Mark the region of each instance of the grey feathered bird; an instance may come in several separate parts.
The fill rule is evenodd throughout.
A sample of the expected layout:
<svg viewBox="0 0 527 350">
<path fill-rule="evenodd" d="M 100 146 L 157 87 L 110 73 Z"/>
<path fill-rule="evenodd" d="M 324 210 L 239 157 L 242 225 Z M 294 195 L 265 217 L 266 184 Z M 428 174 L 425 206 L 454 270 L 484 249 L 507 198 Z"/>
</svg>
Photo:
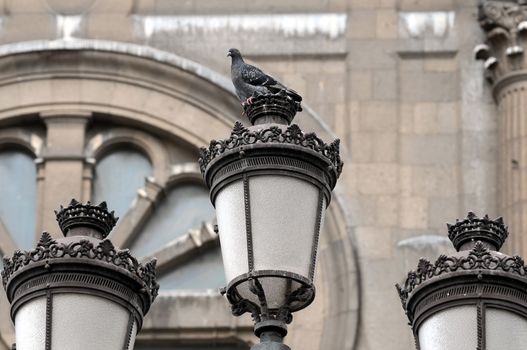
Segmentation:
<svg viewBox="0 0 527 350">
<path fill-rule="evenodd" d="M 243 106 L 252 104 L 252 101 L 254 97 L 260 94 L 271 94 L 283 93 L 297 104 L 297 110 L 301 112 L 300 102 L 302 101 L 302 97 L 295 91 L 288 88 L 269 75 L 268 75 L 258 68 L 244 62 L 242 55 L 238 49 L 233 48 L 229 50 L 228 56 L 232 57 L 231 72 L 231 76 L 237 94 Z"/>
</svg>

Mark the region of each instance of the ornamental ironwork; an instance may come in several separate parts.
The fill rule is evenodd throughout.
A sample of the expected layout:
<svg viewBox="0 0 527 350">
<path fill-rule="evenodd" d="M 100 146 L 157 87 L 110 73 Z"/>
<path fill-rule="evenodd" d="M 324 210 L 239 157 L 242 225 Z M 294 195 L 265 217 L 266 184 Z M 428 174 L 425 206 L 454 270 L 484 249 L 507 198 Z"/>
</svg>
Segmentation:
<svg viewBox="0 0 527 350">
<path fill-rule="evenodd" d="M 199 166 L 203 175 L 209 163 L 221 155 L 232 150 L 239 149 L 240 147 L 258 144 L 279 144 L 300 146 L 313 151 L 329 159 L 336 171 L 338 177 L 342 171 L 343 163 L 340 157 L 340 140 L 337 139 L 328 145 L 314 133 L 303 133 L 298 125 L 293 124 L 284 129 L 278 126 L 274 125 L 261 129 L 252 130 L 243 126 L 241 122 L 236 122 L 229 138 L 222 140 L 212 140 L 208 148 L 200 148 Z"/>
<path fill-rule="evenodd" d="M 94 260 L 109 264 L 123 269 L 140 279 L 143 283 L 144 290 L 150 297 L 152 301 L 158 296 L 159 285 L 156 281 L 156 259 L 152 259 L 144 264 L 139 263 L 138 260 L 131 255 L 128 249 L 122 250 L 116 249 L 110 240 L 106 239 L 97 244 L 87 240 L 83 240 L 66 243 L 54 240 L 49 233 L 44 232 L 35 249 L 28 251 L 16 250 L 12 258 L 3 258 L 4 269 L 1 273 L 2 281 L 4 288 L 6 288 L 11 276 L 21 269 L 29 265 L 41 262 L 50 263 L 53 259 L 76 258 Z"/>
<path fill-rule="evenodd" d="M 74 199 L 72 199 L 68 207 L 65 208 L 61 205 L 59 211 L 55 211 L 57 221 L 63 233 L 66 234 L 69 229 L 76 227 L 92 227 L 98 230 L 104 238 L 106 237 L 115 225 L 118 219 L 114 214 L 114 211 L 109 212 L 106 202 L 103 202 L 98 205 L 92 205 L 89 201 L 85 204 L 83 204 Z"/>
<path fill-rule="evenodd" d="M 484 239 L 493 244 L 497 250 L 499 250 L 508 236 L 508 230 L 504 223 L 503 218 L 500 217 L 495 220 L 491 220 L 487 215 L 479 219 L 473 212 L 469 212 L 466 219 L 461 221 L 457 220 L 455 224 L 447 224 L 448 230 L 448 235 L 454 246 L 459 252 L 461 245 L 469 241 L 483 240 Z"/>
<path fill-rule="evenodd" d="M 432 278 L 460 271 L 473 271 L 478 274 L 484 271 L 499 271 L 507 273 L 511 273 L 518 276 L 525 277 L 527 269 L 522 258 L 518 256 L 497 255 L 492 253 L 481 241 L 478 241 L 468 254 L 460 257 L 442 255 L 432 264 L 428 259 L 420 259 L 416 270 L 409 272 L 405 281 L 402 286 L 398 284 L 396 286 L 398 292 L 404 309 L 407 310 L 407 302 L 410 294 L 419 286 Z"/>
</svg>

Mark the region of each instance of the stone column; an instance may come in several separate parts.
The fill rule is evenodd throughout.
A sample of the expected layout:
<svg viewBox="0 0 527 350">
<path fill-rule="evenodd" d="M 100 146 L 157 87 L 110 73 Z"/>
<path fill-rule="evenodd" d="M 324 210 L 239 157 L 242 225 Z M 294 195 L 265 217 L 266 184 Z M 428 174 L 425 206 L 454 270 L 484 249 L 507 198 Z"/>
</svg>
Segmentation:
<svg viewBox="0 0 527 350">
<path fill-rule="evenodd" d="M 83 192 L 88 188 L 85 183 L 85 168 L 86 164 L 84 151 L 86 126 L 91 116 L 90 112 L 74 111 L 55 111 L 41 113 L 41 117 L 45 123 L 47 128 L 46 146 L 42 154 L 42 158 L 38 160 L 38 187 L 37 232 L 56 232 L 56 223 L 54 211 L 59 204 L 68 204 L 72 198 L 86 198 L 90 195 Z"/>
<path fill-rule="evenodd" d="M 505 249 L 510 253 L 522 255 L 527 255 L 527 56 L 524 52 L 527 48 L 527 0 L 482 0 L 479 6 L 479 22 L 486 35 L 486 43 L 476 46 L 475 51 L 476 58 L 484 61 L 485 74 L 488 81 L 493 85 L 493 95 L 498 107 L 499 152 L 498 187 L 498 204 L 499 212 L 504 218 L 513 234 Z"/>
</svg>

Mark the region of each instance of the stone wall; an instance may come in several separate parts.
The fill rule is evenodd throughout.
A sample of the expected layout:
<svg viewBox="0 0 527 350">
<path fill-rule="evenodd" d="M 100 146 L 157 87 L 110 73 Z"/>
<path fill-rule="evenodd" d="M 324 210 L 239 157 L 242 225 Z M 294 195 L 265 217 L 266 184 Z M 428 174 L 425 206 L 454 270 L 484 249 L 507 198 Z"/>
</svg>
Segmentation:
<svg viewBox="0 0 527 350">
<path fill-rule="evenodd" d="M 334 262 L 323 265 L 322 287 L 324 298 L 343 298 L 349 301 L 331 315 L 345 326 L 338 331 L 357 335 L 344 344 L 331 343 L 322 334 L 332 331 L 312 318 L 329 313 L 325 300 L 296 320 L 304 330 L 301 338 L 292 331 L 288 338 L 293 347 L 307 349 L 408 350 L 414 347 L 394 286 L 422 255 L 432 258 L 450 249 L 446 237 L 446 223 L 465 217 L 467 210 L 497 216 L 497 125 L 495 105 L 484 77 L 482 64 L 473 59 L 473 47 L 484 40 L 477 18 L 477 0 L 293 0 L 273 1 L 195 0 L 183 1 L 161 0 L 0 0 L 0 52 L 44 43 L 50 47 L 59 42 L 75 43 L 82 39 L 102 40 L 143 45 L 189 59 L 228 77 L 230 61 L 226 56 L 228 48 L 237 47 L 248 59 L 303 95 L 310 118 L 299 115 L 297 120 L 305 130 L 315 130 L 327 137 L 338 136 L 342 141 L 345 166 L 338 188 L 342 214 L 334 220 L 346 229 L 346 237 L 336 235 L 322 245 L 335 247 L 325 253 Z M 329 271 L 340 258 L 338 253 L 356 264 L 340 275 Z M 335 287 L 344 274 L 354 277 L 343 297 Z M 192 127 L 214 134 L 204 120 L 194 119 Z M 350 310 L 357 312 L 356 323 L 337 316 Z M 343 240 L 350 240 L 352 248 L 337 248 Z M 15 68 L 19 64 L 15 55 L 9 58 Z M 155 337 L 155 327 L 148 331 Z"/>
</svg>

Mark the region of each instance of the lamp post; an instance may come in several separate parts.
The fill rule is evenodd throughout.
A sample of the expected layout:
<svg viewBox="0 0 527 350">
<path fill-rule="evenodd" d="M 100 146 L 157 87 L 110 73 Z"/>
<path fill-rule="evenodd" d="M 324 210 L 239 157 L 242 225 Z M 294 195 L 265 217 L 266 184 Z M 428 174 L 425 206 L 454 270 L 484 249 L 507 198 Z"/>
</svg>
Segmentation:
<svg viewBox="0 0 527 350">
<path fill-rule="evenodd" d="M 143 318 L 157 294 L 159 286 L 155 277 L 155 259 L 142 265 L 126 250 L 117 250 L 107 237 L 117 220 L 104 202 L 97 206 L 79 203 L 73 199 L 69 206 L 56 212 L 59 225 L 65 237 L 55 240 L 45 231 L 35 249 L 28 251 L 16 251 L 12 258 L 4 258 L 4 269 L 2 273 L 2 281 L 11 305 L 11 316 L 15 324 L 16 334 L 16 349 L 21 350 L 64 350 L 68 349 L 85 350 L 99 349 L 116 350 L 133 350 L 136 333 L 141 329 Z"/>
<path fill-rule="evenodd" d="M 406 280 L 402 286 L 396 285 L 414 335 L 417 349 L 424 350 L 517 350 L 524 349 L 527 342 L 527 269 L 522 258 L 515 256 L 509 256 L 498 252 L 508 235 L 507 229 L 501 218 L 491 220 L 486 216 L 480 219 L 470 212 L 466 219 L 448 226 L 449 237 L 458 252 L 452 256 L 441 255 L 434 264 L 423 258 L 418 263 L 417 270 L 409 272 Z"/>
<path fill-rule="evenodd" d="M 229 138 L 219 141 L 213 140 L 208 148 L 201 149 L 200 166 L 211 195 L 211 200 L 216 209 L 221 248 L 228 284 L 224 291 L 235 316 L 250 312 L 255 323 L 254 333 L 262 340 L 253 349 L 286 350 L 290 348 L 281 342 L 287 333 L 287 325 L 292 319 L 292 313 L 308 306 L 316 296 L 313 281 L 320 229 L 323 223 L 325 209 L 331 200 L 331 193 L 342 170 L 342 164 L 339 154 L 339 139 L 327 145 L 313 133 L 304 134 L 296 124 L 289 125 L 295 116 L 298 106 L 283 94 L 257 96 L 251 105 L 245 107 L 245 112 L 253 126 L 245 127 L 237 121 Z"/>
</svg>

